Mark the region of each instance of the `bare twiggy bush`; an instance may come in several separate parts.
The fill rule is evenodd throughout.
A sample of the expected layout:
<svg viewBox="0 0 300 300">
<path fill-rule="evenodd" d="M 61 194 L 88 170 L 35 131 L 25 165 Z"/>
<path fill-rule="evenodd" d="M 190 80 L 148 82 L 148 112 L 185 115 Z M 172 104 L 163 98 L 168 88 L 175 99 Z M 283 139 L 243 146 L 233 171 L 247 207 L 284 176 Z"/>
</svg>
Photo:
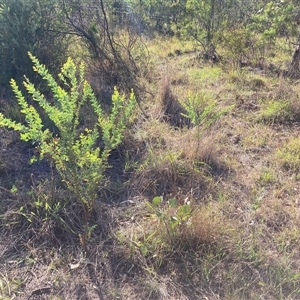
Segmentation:
<svg viewBox="0 0 300 300">
<path fill-rule="evenodd" d="M 128 91 L 133 88 L 138 95 L 140 90 L 137 81 L 140 69 L 137 62 L 146 61 L 147 56 L 144 43 L 141 40 L 140 36 L 132 27 L 125 23 L 121 24 L 123 30 L 116 30 L 114 22 L 111 21 L 116 17 L 105 1 L 101 0 L 100 1 L 92 0 L 87 3 L 76 1 L 64 0 L 60 6 L 65 18 L 65 22 L 70 30 L 71 34 L 78 37 L 80 45 L 85 49 L 90 56 L 88 60 L 93 67 L 93 73 L 98 75 L 100 81 L 106 88 L 106 85 L 112 87 L 117 84 L 121 89 Z M 145 62 L 143 66 L 148 65 Z"/>
</svg>

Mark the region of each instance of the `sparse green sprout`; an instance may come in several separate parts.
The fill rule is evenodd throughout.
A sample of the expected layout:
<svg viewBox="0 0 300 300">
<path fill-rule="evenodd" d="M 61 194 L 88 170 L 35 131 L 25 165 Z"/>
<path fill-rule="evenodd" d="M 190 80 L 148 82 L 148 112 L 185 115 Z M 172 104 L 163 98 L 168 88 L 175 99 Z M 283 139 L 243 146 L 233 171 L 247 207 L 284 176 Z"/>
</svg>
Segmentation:
<svg viewBox="0 0 300 300">
<path fill-rule="evenodd" d="M 11 189 L 10 188 L 10 192 L 13 194 L 16 194 L 18 191 L 18 187 L 17 189 L 16 185 L 13 185 Z"/>
<path fill-rule="evenodd" d="M 186 114 L 182 114 L 191 120 L 192 124 L 197 127 L 197 153 L 200 146 L 200 140 L 203 133 L 207 129 L 212 125 L 224 114 L 229 111 L 233 107 L 226 107 L 222 109 L 218 109 L 216 100 L 213 100 L 211 96 L 207 94 L 202 93 L 195 95 L 190 94 L 187 99 L 187 101 L 180 101 L 180 102 L 186 111 Z"/>
<path fill-rule="evenodd" d="M 273 170 L 271 169 L 263 169 L 262 172 L 258 181 L 262 186 L 270 184 L 275 182 L 276 180 L 276 176 Z"/>
<path fill-rule="evenodd" d="M 190 220 L 192 216 L 192 210 L 190 201 L 186 201 L 182 204 L 178 203 L 177 199 L 173 198 L 166 201 L 164 205 L 162 196 L 157 196 L 153 198 L 153 199 L 151 204 L 147 203 L 148 208 L 150 213 L 151 213 L 151 217 L 158 226 L 157 230 L 165 229 L 166 237 L 170 242 L 174 239 L 178 233 L 179 227 L 186 226 L 190 224 Z"/>
</svg>

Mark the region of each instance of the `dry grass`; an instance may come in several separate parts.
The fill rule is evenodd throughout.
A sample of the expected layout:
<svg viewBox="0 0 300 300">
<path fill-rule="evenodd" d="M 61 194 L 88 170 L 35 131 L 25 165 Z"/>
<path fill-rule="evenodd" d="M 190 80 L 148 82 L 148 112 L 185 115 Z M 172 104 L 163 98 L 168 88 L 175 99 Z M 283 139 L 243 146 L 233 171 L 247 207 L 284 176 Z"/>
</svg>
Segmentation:
<svg viewBox="0 0 300 300">
<path fill-rule="evenodd" d="M 179 128 L 190 125 L 190 121 L 185 117 L 182 115 L 186 114 L 185 110 L 180 103 L 177 98 L 174 94 L 171 89 L 170 83 L 166 77 L 165 76 L 162 80 L 160 89 L 160 93 L 159 97 L 161 109 L 162 116 L 162 120 L 169 123 L 172 126 Z"/>
<path fill-rule="evenodd" d="M 0 299 L 56 299 L 271 299 L 300 299 L 299 255 L 300 251 L 299 146 L 299 117 L 300 105 L 298 85 L 268 73 L 254 74 L 252 70 L 230 70 L 229 74 L 219 66 L 210 66 L 198 59 L 192 45 L 183 46 L 173 40 L 149 45 L 151 73 L 147 73 L 148 88 L 154 95 L 143 102 L 148 115 L 147 120 L 136 115 L 136 122 L 127 132 L 123 143 L 110 158 L 111 169 L 106 173 L 112 181 L 100 193 L 90 224 L 98 225 L 91 236 L 87 253 L 82 253 L 79 235 L 83 228 L 82 213 L 48 166 L 42 163 L 30 166 L 26 164 L 33 149 L 18 142 L 17 137 L 1 129 L 0 170 L 0 234 Z M 210 93 L 221 108 L 234 104 L 234 108 L 202 135 L 198 148 L 197 131 L 182 115 L 183 109 L 179 100 L 184 100 L 188 91 Z M 153 208 L 152 198 L 163 195 L 164 202 Z M 56 203 L 67 203 L 56 212 Z M 181 217 L 181 210 L 186 211 L 186 216 L 176 223 Z M 171 205 L 173 197 L 177 200 L 176 205 Z M 44 209 L 47 202 L 51 208 Z"/>
</svg>

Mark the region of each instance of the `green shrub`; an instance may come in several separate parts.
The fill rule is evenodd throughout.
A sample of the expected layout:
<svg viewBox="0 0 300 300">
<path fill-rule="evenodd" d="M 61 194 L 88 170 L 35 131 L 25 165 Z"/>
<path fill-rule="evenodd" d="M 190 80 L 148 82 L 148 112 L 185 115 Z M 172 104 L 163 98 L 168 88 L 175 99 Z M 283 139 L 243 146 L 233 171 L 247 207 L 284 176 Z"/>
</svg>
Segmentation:
<svg viewBox="0 0 300 300">
<path fill-rule="evenodd" d="M 222 41 L 222 45 L 223 49 L 227 50 L 227 54 L 228 60 L 233 62 L 234 66 L 239 66 L 241 62 L 245 60 L 249 55 L 250 50 L 247 44 L 250 40 L 251 39 L 251 35 L 249 31 L 248 31 L 243 28 L 238 28 L 234 30 L 232 29 L 226 30 L 222 29 L 218 34 L 219 34 Z"/>
<path fill-rule="evenodd" d="M 108 158 L 112 149 L 116 148 L 121 142 L 125 128 L 134 110 L 136 101 L 133 92 L 127 101 L 123 95 L 121 97 L 116 88 L 112 97 L 112 109 L 110 114 L 106 115 L 97 101 L 89 84 L 84 78 L 84 65 L 82 64 L 77 68 L 74 62 L 70 59 L 64 64 L 58 77 L 65 87 L 64 90 L 49 73 L 45 66 L 39 63 L 38 59 L 29 53 L 30 58 L 34 64 L 34 70 L 45 80 L 53 95 L 53 103 L 48 102 L 44 95 L 40 93 L 30 81 L 26 78 L 23 85 L 31 97 L 47 115 L 57 128 L 58 134 L 54 135 L 44 126 L 41 118 L 36 108 L 28 103 L 14 80 L 11 80 L 11 86 L 17 98 L 22 113 L 25 117 L 26 124 L 22 124 L 0 115 L 0 126 L 10 128 L 20 132 L 21 140 L 34 142 L 38 151 L 40 159 L 46 158 L 55 167 L 64 183 L 71 193 L 75 195 L 83 209 L 85 225 L 87 224 L 97 196 L 97 192 L 102 186 L 104 182 L 104 172 L 108 166 Z M 79 120 L 82 107 L 89 101 L 97 117 L 97 121 L 88 128 L 81 128 Z M 100 137 L 102 138 L 102 150 L 99 146 Z"/>
</svg>

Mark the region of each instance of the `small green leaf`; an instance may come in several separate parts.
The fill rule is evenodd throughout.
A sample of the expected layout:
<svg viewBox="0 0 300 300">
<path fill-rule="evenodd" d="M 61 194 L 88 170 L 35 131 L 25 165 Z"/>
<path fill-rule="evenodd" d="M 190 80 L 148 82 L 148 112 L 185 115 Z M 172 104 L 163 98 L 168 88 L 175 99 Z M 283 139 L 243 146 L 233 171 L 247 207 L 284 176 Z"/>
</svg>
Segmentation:
<svg viewBox="0 0 300 300">
<path fill-rule="evenodd" d="M 173 198 L 169 200 L 169 205 L 172 207 L 177 207 L 177 200 L 174 198 Z"/>
<path fill-rule="evenodd" d="M 178 215 L 182 216 L 180 217 L 183 218 L 189 216 L 191 213 L 191 209 L 189 205 L 182 205 L 178 210 Z"/>
<path fill-rule="evenodd" d="M 158 206 L 162 201 L 163 200 L 162 196 L 157 196 L 153 198 L 152 203 L 154 206 Z"/>
<path fill-rule="evenodd" d="M 18 191 L 17 187 L 14 185 L 13 185 L 10 191 L 12 194 L 16 194 Z"/>
</svg>

